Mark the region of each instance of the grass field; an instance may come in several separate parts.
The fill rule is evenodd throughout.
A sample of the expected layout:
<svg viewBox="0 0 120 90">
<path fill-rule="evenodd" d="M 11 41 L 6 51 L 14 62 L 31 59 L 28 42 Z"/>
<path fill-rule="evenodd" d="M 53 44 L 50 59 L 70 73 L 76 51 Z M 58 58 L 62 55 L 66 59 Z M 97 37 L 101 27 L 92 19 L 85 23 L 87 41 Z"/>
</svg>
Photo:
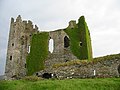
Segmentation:
<svg viewBox="0 0 120 90">
<path fill-rule="evenodd" d="M 66 80 L 68 79 L 64 80 L 51 80 L 53 79 L 47 80 L 31 81 L 27 80 L 21 80 L 5 81 L 0 81 L 0 90 L 120 90 L 120 78 L 107 78 L 103 79 L 70 79 Z"/>
</svg>

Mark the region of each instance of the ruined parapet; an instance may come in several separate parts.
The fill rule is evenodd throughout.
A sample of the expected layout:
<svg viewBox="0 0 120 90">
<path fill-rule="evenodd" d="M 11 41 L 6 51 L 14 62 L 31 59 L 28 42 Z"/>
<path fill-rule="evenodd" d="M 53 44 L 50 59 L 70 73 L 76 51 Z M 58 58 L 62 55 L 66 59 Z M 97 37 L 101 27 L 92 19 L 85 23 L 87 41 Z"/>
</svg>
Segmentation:
<svg viewBox="0 0 120 90">
<path fill-rule="evenodd" d="M 76 25 L 76 21 L 75 20 L 71 20 L 69 23 L 68 29 L 69 28 L 74 28 L 78 25 Z"/>
<path fill-rule="evenodd" d="M 22 21 L 22 19 L 20 15 L 19 15 L 16 20 L 15 22 L 14 19 L 15 18 L 11 18 L 10 30 L 8 44 L 7 56 L 6 61 L 5 75 L 9 78 L 14 77 L 21 77 L 26 75 L 26 56 L 27 56 L 30 44 L 30 39 L 32 35 L 33 34 L 38 32 L 38 30 L 37 30 L 38 28 L 33 28 L 33 26 L 31 22 L 30 21 L 26 22 L 28 21 Z"/>
<path fill-rule="evenodd" d="M 16 22 L 22 21 L 21 16 L 19 14 L 17 18 L 16 17 Z"/>
</svg>

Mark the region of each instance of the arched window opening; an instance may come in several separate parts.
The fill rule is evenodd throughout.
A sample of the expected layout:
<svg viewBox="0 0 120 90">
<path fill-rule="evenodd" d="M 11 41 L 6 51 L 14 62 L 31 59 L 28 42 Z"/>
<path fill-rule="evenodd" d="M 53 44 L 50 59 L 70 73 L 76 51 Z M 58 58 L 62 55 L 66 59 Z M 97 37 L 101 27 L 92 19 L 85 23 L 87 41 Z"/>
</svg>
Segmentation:
<svg viewBox="0 0 120 90">
<path fill-rule="evenodd" d="M 67 48 L 69 47 L 69 41 L 70 41 L 68 37 L 66 35 L 64 38 L 64 47 Z"/>
<path fill-rule="evenodd" d="M 50 36 L 49 45 L 49 50 L 52 54 L 53 53 L 54 47 L 54 41 L 53 38 L 52 40 Z"/>
</svg>

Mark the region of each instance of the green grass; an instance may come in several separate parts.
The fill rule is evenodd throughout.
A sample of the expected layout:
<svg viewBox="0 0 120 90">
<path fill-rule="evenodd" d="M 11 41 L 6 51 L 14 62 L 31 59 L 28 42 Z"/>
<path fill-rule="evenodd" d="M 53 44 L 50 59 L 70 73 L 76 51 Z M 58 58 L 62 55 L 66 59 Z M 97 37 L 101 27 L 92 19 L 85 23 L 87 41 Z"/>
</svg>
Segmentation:
<svg viewBox="0 0 120 90">
<path fill-rule="evenodd" d="M 48 36 L 49 36 L 47 32 L 43 32 L 38 34 L 33 35 L 31 42 L 31 46 L 29 55 L 27 57 L 27 61 L 26 59 L 27 65 L 27 75 L 31 75 L 36 72 L 41 70 L 44 69 L 44 62 L 47 57 L 48 53 Z"/>
<path fill-rule="evenodd" d="M 107 78 L 101 79 L 102 78 L 98 79 L 72 79 L 66 80 L 68 79 L 64 80 L 44 80 L 34 81 L 22 80 L 6 81 L 0 81 L 0 90 L 119 90 L 120 88 L 120 78 Z"/>
<path fill-rule="evenodd" d="M 90 35 L 87 24 L 86 24 L 84 16 L 81 16 L 77 25 L 73 28 L 69 28 L 69 27 L 64 30 L 66 32 L 70 39 L 70 46 L 72 53 L 76 56 L 77 56 L 78 59 L 83 60 L 85 59 L 90 60 L 92 59 L 92 49 Z M 82 42 L 82 46 L 80 46 L 80 42 Z"/>
</svg>

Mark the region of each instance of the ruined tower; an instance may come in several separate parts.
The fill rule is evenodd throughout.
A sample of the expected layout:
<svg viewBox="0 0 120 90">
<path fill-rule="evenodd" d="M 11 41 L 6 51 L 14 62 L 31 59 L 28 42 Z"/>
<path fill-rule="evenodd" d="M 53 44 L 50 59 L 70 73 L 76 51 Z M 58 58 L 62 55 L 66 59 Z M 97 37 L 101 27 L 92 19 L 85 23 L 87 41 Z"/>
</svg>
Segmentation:
<svg viewBox="0 0 120 90">
<path fill-rule="evenodd" d="M 16 20 L 15 22 L 14 18 L 11 18 L 10 29 L 9 35 L 8 46 L 7 53 L 6 62 L 5 75 L 9 78 L 14 77 L 18 77 L 18 76 L 22 77 L 26 75 L 26 57 L 29 52 L 30 44 L 30 40 L 33 34 L 38 32 L 38 29 L 36 25 L 34 29 L 31 21 L 22 21 L 21 16 L 19 15 Z"/>
</svg>

